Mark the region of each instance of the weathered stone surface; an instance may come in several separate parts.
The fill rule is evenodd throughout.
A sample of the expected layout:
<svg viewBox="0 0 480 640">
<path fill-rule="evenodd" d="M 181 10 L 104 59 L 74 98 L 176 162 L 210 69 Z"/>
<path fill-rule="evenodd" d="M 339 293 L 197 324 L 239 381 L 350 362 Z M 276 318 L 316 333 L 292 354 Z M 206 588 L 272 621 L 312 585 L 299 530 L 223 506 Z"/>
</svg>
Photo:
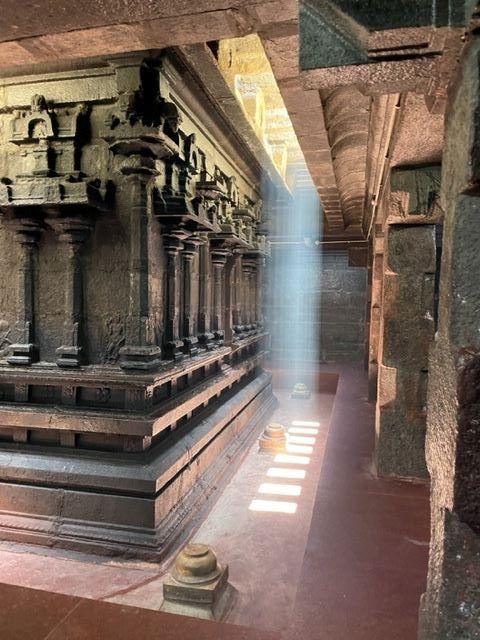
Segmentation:
<svg viewBox="0 0 480 640">
<path fill-rule="evenodd" d="M 324 252 L 320 277 L 321 289 L 320 334 L 320 353 L 322 361 L 345 361 L 358 360 L 362 359 L 365 327 L 366 281 L 366 269 L 362 267 L 349 267 L 347 251 L 328 251 Z"/>
<path fill-rule="evenodd" d="M 479 478 L 480 460 L 478 375 L 480 355 L 480 341 L 478 327 L 479 290 L 478 275 L 480 268 L 478 211 L 480 204 L 478 193 L 478 122 L 480 87 L 478 60 L 480 53 L 480 39 L 474 37 L 462 65 L 461 75 L 451 93 L 442 176 L 442 201 L 445 211 L 444 237 L 442 259 L 439 314 L 439 326 L 434 349 L 431 356 L 428 407 L 427 459 L 432 481 L 432 531 L 427 589 L 422 601 L 419 636 L 422 640 L 473 639 L 480 638 L 480 617 L 478 591 L 480 564 L 480 509 Z"/>
<path fill-rule="evenodd" d="M 378 399 L 376 421 L 377 438 L 376 457 L 377 472 L 381 475 L 390 475 L 422 477 L 427 475 L 425 460 L 426 392 L 428 369 L 428 354 L 434 331 L 434 280 L 436 265 L 434 225 L 389 225 L 387 229 L 384 272 L 381 332 L 382 336 L 379 356 Z"/>
</svg>

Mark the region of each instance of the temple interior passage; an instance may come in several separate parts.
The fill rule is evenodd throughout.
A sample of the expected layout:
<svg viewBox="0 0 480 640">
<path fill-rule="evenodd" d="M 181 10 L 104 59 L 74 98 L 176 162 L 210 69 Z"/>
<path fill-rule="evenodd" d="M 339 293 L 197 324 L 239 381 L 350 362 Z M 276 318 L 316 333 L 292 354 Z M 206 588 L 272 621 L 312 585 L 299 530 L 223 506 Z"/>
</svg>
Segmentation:
<svg viewBox="0 0 480 640">
<path fill-rule="evenodd" d="M 222 0 L 91 1 L 37 0 L 31 7 L 2 0 L 0 36 L 0 640 L 222 640 L 480 640 L 480 8 L 474 0 Z"/>
</svg>

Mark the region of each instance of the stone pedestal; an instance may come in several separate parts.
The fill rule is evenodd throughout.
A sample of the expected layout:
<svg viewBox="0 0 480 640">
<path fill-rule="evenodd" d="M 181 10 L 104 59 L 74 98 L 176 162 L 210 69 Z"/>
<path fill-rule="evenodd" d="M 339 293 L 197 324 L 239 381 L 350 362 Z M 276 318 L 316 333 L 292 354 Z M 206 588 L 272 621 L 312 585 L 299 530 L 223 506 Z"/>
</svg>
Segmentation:
<svg viewBox="0 0 480 640">
<path fill-rule="evenodd" d="M 161 608 L 164 612 L 190 616 L 205 619 L 220 620 L 231 607 L 234 591 L 228 583 L 228 566 L 223 566 L 219 564 L 213 551 L 206 545 L 198 543 L 190 543 L 185 546 L 175 559 L 175 563 L 172 573 L 163 584 L 164 601 Z"/>
<path fill-rule="evenodd" d="M 286 435 L 285 428 L 281 425 L 277 423 L 268 424 L 259 440 L 259 446 L 260 450 L 272 453 L 275 453 L 284 451 L 286 446 Z"/>
</svg>

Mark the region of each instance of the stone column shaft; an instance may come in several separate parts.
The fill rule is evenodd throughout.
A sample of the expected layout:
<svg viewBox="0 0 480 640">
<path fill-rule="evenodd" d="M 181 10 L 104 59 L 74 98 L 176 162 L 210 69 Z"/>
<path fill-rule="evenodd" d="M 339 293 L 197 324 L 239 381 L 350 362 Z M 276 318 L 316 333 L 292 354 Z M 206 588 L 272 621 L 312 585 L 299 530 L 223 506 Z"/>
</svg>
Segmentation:
<svg viewBox="0 0 480 640">
<path fill-rule="evenodd" d="M 212 253 L 213 279 L 213 296 L 212 305 L 213 309 L 212 320 L 212 329 L 217 340 L 223 340 L 224 334 L 224 286 L 224 269 L 226 264 L 228 251 L 222 250 L 214 250 Z"/>
<path fill-rule="evenodd" d="M 260 329 L 263 325 L 263 299 L 262 301 L 263 287 L 264 274 L 265 266 L 265 258 L 257 258 L 256 286 L 255 289 L 256 294 L 255 305 L 255 322 Z"/>
<path fill-rule="evenodd" d="M 233 322 L 234 326 L 238 326 L 242 324 L 241 309 L 241 254 L 235 254 L 234 259 L 234 277 L 232 285 L 233 314 Z"/>
<path fill-rule="evenodd" d="M 195 355 L 198 351 L 197 342 L 198 344 L 198 338 L 196 334 L 196 323 L 197 311 L 193 306 L 193 295 L 194 291 L 193 272 L 193 264 L 198 251 L 198 240 L 187 239 L 189 240 L 184 242 L 184 248 L 182 252 L 183 264 L 183 270 L 182 313 L 182 336 L 184 344 L 184 352 L 190 355 Z"/>
<path fill-rule="evenodd" d="M 207 234 L 200 234 L 205 242 L 199 248 L 199 299 L 198 324 L 199 342 L 203 347 L 208 348 L 212 341 L 214 336 L 211 332 L 211 316 L 210 312 L 211 306 L 211 270 L 210 251 Z"/>
<path fill-rule="evenodd" d="M 91 225 L 87 220 L 71 218 L 55 221 L 54 225 L 59 233 L 59 238 L 67 257 L 64 286 L 64 332 L 62 344 L 56 351 L 58 357 L 56 362 L 59 367 L 77 367 L 81 364 L 83 348 L 81 342 L 82 338 L 81 327 L 83 316 L 83 277 L 81 259 L 81 252 L 85 242 L 91 230 Z"/>
<path fill-rule="evenodd" d="M 179 253 L 183 246 L 181 241 L 176 236 L 164 236 L 167 264 L 166 318 L 165 333 L 165 348 L 167 357 L 175 360 L 179 360 L 183 357 L 182 352 L 183 342 L 180 338 L 180 315 L 179 311 L 180 289 Z"/>
<path fill-rule="evenodd" d="M 28 218 L 14 220 L 13 225 L 16 239 L 20 247 L 20 260 L 18 272 L 17 313 L 16 331 L 20 340 L 11 346 L 11 355 L 7 358 L 7 362 L 12 365 L 29 365 L 38 359 L 37 348 L 34 342 L 34 288 L 36 255 L 41 227 L 37 220 Z"/>
<path fill-rule="evenodd" d="M 126 175 L 121 186 L 119 197 L 124 207 L 128 207 L 130 223 L 129 228 L 130 249 L 129 254 L 129 282 L 128 313 L 125 346 L 120 349 L 120 365 L 126 369 L 140 369 L 147 370 L 155 368 L 159 365 L 161 358 L 161 348 L 155 344 L 150 319 L 148 280 L 149 263 L 148 258 L 148 237 L 149 211 L 151 207 L 151 189 L 155 171 L 141 164 L 137 171 Z M 132 156 L 131 161 L 136 157 Z"/>
</svg>

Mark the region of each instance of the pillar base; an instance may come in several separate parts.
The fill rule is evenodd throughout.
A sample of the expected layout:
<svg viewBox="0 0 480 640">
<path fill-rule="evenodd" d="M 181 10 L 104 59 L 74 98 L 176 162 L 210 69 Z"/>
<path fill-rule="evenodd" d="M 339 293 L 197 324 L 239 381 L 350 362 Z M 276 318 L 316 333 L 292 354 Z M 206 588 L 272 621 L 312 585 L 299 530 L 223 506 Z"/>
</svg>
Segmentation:
<svg viewBox="0 0 480 640">
<path fill-rule="evenodd" d="M 218 330 L 214 332 L 214 338 L 216 347 L 217 346 L 222 346 L 224 342 L 224 334 L 223 330 Z"/>
<path fill-rule="evenodd" d="M 81 356 L 82 348 L 75 346 L 69 346 L 63 345 L 55 350 L 59 357 L 55 360 L 58 367 L 63 368 L 76 368 L 80 366 L 81 362 Z"/>
<path fill-rule="evenodd" d="M 166 359 L 172 360 L 176 362 L 183 360 L 186 356 L 183 350 L 184 348 L 184 342 L 181 340 L 177 340 L 173 341 L 166 342 L 164 349 Z"/>
<path fill-rule="evenodd" d="M 208 351 L 213 350 L 214 346 L 213 342 L 215 337 L 213 333 L 205 333 L 198 336 L 198 339 L 200 346 L 204 348 Z"/>
<path fill-rule="evenodd" d="M 146 371 L 156 369 L 161 363 L 161 351 L 160 347 L 151 345 L 143 346 L 128 345 L 121 348 L 119 352 L 120 356 L 120 367 L 123 369 L 134 369 Z"/>
<path fill-rule="evenodd" d="M 173 576 L 168 578 L 163 584 L 164 600 L 160 610 L 164 612 L 212 620 L 221 620 L 233 604 L 234 589 L 228 583 L 228 566 L 219 566 L 220 573 L 217 578 L 206 584 L 185 584 L 176 580 Z"/>
<path fill-rule="evenodd" d="M 309 399 L 311 395 L 311 393 L 307 386 L 303 383 L 296 383 L 293 388 L 291 395 L 292 399 Z"/>
<path fill-rule="evenodd" d="M 36 346 L 32 343 L 19 343 L 11 345 L 11 355 L 7 357 L 8 364 L 16 366 L 29 366 L 38 359 L 37 350 Z"/>
<path fill-rule="evenodd" d="M 183 338 L 183 352 L 187 355 L 191 356 L 195 356 L 199 351 L 199 347 L 198 345 L 199 339 L 196 337 Z"/>
</svg>

